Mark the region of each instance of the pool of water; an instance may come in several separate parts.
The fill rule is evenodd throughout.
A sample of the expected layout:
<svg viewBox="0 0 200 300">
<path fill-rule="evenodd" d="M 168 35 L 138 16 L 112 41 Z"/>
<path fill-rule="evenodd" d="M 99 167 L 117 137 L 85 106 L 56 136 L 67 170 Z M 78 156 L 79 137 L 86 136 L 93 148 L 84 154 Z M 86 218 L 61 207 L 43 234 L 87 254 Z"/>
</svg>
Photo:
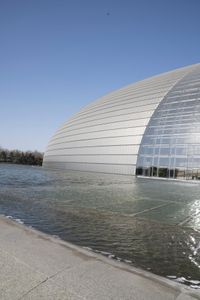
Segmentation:
<svg viewBox="0 0 200 300">
<path fill-rule="evenodd" d="M 63 172 L 46 170 L 40 167 L 36 167 L 5 164 L 0 164 L 0 213 L 20 220 L 28 225 L 81 246 L 86 247 L 115 259 L 121 260 L 140 268 L 190 284 L 200 288 L 200 184 L 185 183 L 143 179 L 130 176 L 110 175 L 69 171 Z"/>
</svg>

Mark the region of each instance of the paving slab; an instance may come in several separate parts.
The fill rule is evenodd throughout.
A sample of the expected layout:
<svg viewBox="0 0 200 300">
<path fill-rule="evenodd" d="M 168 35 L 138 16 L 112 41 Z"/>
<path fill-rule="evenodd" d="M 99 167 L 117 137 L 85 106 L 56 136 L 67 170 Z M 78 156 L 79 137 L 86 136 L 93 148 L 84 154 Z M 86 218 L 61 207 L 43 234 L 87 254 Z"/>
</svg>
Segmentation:
<svg viewBox="0 0 200 300">
<path fill-rule="evenodd" d="M 130 265 L 112 260 L 87 250 L 12 221 L 0 215 L 0 300 L 59 300 L 72 299 L 103 300 L 107 299 L 120 300 L 187 300 L 200 299 L 200 292 L 180 284 L 158 276 L 146 271 L 132 267 Z"/>
<path fill-rule="evenodd" d="M 71 288 L 77 293 L 84 296 L 87 299 L 97 299 L 95 300 L 104 299 L 147 299 L 151 300 L 158 299 L 162 299 L 162 295 L 164 294 L 166 300 L 174 300 L 176 295 L 179 293 L 175 291 L 172 293 L 171 289 L 165 286 L 164 285 L 161 289 L 159 284 L 148 281 L 144 278 L 140 278 L 132 273 L 121 271 L 117 268 L 101 261 L 91 261 L 83 263 L 81 266 L 77 266 L 70 270 L 66 270 L 60 273 L 56 276 L 54 278 L 57 284 L 61 285 L 62 287 Z"/>
<path fill-rule="evenodd" d="M 43 300 L 47 300 L 45 299 L 52 300 L 81 300 L 86 299 L 74 293 L 69 289 L 65 289 L 58 286 L 50 279 L 48 281 L 43 283 L 44 284 L 39 285 L 33 289 L 23 295 L 23 297 L 19 300 L 39 300 L 37 299 Z"/>
<path fill-rule="evenodd" d="M 20 299 L 23 295 L 23 294 L 28 292 L 28 291 L 47 279 L 46 275 L 35 271 L 21 261 L 12 256 L 8 253 L 0 250 L 0 299 L 3 300 L 8 300 L 6 299 L 13 300 Z"/>
<path fill-rule="evenodd" d="M 73 254 L 73 249 L 68 249 L 68 255 L 66 255 L 66 249 L 64 245 L 62 247 L 57 243 L 49 241 L 47 244 L 45 235 L 41 236 L 34 231 L 34 237 L 36 238 L 31 238 L 33 230 L 32 232 L 29 228 L 24 226 L 24 230 L 19 230 L 19 227 L 16 227 L 16 223 L 8 220 L 7 224 L 0 221 L 1 230 L 0 233 L 0 241 L 4 241 L 0 243 L 0 249 L 7 251 L 9 248 L 9 253 L 13 255 L 28 265 L 40 272 L 45 273 L 48 277 L 63 269 L 78 265 L 85 259 L 90 259 L 86 256 L 81 257 Z M 10 226 L 7 226 L 9 222 Z"/>
</svg>

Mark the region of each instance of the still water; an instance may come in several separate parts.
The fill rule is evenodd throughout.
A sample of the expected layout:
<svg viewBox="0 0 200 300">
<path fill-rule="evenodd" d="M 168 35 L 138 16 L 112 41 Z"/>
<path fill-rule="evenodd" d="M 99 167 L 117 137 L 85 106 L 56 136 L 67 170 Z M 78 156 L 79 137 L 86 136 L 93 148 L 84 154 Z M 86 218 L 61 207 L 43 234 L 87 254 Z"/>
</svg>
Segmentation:
<svg viewBox="0 0 200 300">
<path fill-rule="evenodd" d="M 63 239 L 84 247 L 88 247 L 95 251 L 141 268 L 163 276 L 168 276 L 196 287 L 200 287 L 200 184 L 161 181 L 135 178 L 130 176 L 110 175 L 67 171 L 67 172 L 45 170 L 39 167 L 24 166 L 7 164 L 0 164 L 0 213 L 20 220 L 26 224 L 45 232 L 58 236 Z"/>
</svg>

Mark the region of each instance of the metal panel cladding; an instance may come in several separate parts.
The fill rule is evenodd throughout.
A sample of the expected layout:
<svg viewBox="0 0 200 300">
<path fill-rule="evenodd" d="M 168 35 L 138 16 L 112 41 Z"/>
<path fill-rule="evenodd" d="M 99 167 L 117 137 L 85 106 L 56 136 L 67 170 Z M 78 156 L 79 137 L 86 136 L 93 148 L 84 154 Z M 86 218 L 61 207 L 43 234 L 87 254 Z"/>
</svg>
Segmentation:
<svg viewBox="0 0 200 300">
<path fill-rule="evenodd" d="M 199 69 L 199 65 L 192 65 L 143 80 L 113 92 L 93 102 L 84 108 L 68 121 L 61 126 L 52 137 L 45 152 L 43 166 L 53 168 L 110 173 L 127 174 L 135 175 L 139 149 L 143 136 L 154 113 L 170 92 L 179 82 L 184 85 L 186 76 Z M 141 149 L 140 154 L 143 154 Z"/>
</svg>

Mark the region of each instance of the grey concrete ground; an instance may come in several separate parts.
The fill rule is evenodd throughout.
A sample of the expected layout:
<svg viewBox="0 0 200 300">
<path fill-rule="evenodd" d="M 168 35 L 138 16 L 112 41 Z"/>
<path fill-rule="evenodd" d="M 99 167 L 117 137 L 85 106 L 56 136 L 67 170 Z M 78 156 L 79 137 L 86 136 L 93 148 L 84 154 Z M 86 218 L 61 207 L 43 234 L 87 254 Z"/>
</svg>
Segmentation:
<svg viewBox="0 0 200 300">
<path fill-rule="evenodd" d="M 183 300 L 200 299 L 200 292 L 163 278 L 141 270 L 134 268 L 122 263 L 116 262 L 71 244 L 16 223 L 0 215 L 0 300 L 10 300 L 17 299 L 32 300 L 45 299 L 49 300 L 84 299 L 89 299 L 94 300 L 102 299 L 127 300 L 125 299 L 142 300 Z"/>
</svg>

